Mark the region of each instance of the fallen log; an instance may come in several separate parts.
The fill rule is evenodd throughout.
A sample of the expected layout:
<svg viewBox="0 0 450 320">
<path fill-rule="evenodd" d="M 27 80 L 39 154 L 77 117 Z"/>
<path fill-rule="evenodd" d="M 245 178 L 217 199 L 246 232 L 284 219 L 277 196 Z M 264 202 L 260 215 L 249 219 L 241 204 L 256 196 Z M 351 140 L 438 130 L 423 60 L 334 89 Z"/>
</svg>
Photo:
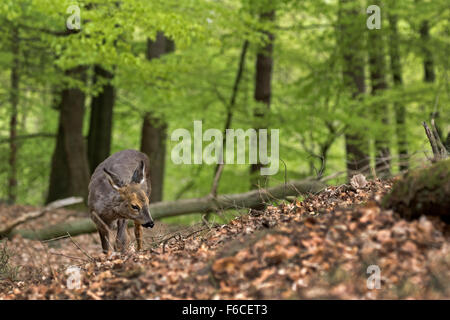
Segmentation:
<svg viewBox="0 0 450 320">
<path fill-rule="evenodd" d="M 273 200 L 285 199 L 288 196 L 293 196 L 301 194 L 315 193 L 326 186 L 321 182 L 314 180 L 301 180 L 292 182 L 265 189 L 253 190 L 245 193 L 237 194 L 220 195 L 216 197 L 210 195 L 200 198 L 184 199 L 173 201 L 167 201 L 154 203 L 150 205 L 150 211 L 154 219 L 194 213 L 201 214 L 236 208 L 255 208 Z M 25 238 L 37 240 L 46 240 L 53 239 L 64 236 L 68 233 L 72 236 L 94 232 L 97 230 L 95 224 L 88 218 L 60 224 L 37 230 L 12 230 L 8 236 L 12 236 L 18 234 Z M 131 220 L 129 226 L 133 225 Z"/>
<path fill-rule="evenodd" d="M 52 202 L 47 205 L 43 209 L 23 214 L 19 217 L 8 223 L 0 229 L 0 239 L 5 236 L 6 236 L 15 228 L 21 224 L 38 218 L 42 216 L 48 212 L 56 209 L 72 205 L 80 203 L 84 200 L 80 197 L 71 197 Z"/>
<path fill-rule="evenodd" d="M 443 220 L 450 224 L 450 159 L 437 162 L 429 167 L 411 171 L 395 183 L 391 191 L 383 200 L 383 207 L 392 209 L 406 219 L 418 219 L 421 215 L 438 216 Z"/>
</svg>

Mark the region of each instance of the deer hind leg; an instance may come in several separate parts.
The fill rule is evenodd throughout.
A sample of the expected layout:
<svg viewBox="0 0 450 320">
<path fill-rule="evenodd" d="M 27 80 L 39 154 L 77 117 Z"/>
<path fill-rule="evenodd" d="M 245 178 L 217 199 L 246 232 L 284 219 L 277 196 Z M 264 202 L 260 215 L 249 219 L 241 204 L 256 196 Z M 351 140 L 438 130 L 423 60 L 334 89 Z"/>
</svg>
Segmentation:
<svg viewBox="0 0 450 320">
<path fill-rule="evenodd" d="M 142 249 L 143 240 L 142 235 L 142 227 L 140 223 L 134 222 L 134 230 L 137 246 L 137 251 L 143 250 Z"/>
<path fill-rule="evenodd" d="M 122 252 L 126 250 L 128 244 L 127 227 L 128 221 L 125 219 L 119 219 L 117 222 L 117 234 L 115 244 L 115 250 L 118 251 L 122 251 Z"/>
<path fill-rule="evenodd" d="M 103 253 L 108 254 L 109 254 L 110 249 L 112 249 L 112 247 L 110 241 L 110 225 L 109 225 L 102 220 L 96 212 L 92 210 L 90 213 L 91 213 L 91 217 L 95 224 L 96 224 L 97 228 L 99 234 L 102 247 Z"/>
<path fill-rule="evenodd" d="M 110 243 L 110 235 L 108 230 L 101 229 L 99 228 L 98 230 L 100 238 L 103 251 L 103 253 L 108 254 L 111 246 Z"/>
</svg>

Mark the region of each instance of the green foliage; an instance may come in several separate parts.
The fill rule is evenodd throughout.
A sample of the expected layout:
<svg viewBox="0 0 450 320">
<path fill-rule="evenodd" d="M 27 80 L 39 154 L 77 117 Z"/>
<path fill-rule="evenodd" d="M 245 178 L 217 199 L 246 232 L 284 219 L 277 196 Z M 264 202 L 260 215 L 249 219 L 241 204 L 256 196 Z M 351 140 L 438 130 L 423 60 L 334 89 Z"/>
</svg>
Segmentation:
<svg viewBox="0 0 450 320">
<path fill-rule="evenodd" d="M 10 110 L 11 31 L 18 27 L 20 38 L 20 90 L 18 136 L 41 132 L 56 133 L 58 126 L 58 114 L 55 90 L 64 87 L 80 87 L 87 93 L 88 101 L 101 90 L 102 82 L 82 84 L 64 76 L 64 71 L 78 65 L 100 65 L 116 74 L 112 82 L 117 89 L 112 142 L 112 152 L 127 148 L 139 148 L 143 113 L 150 111 L 166 120 L 169 125 L 164 199 L 170 200 L 179 197 L 198 197 L 209 193 L 215 165 L 175 165 L 170 160 L 170 152 L 175 143 L 170 141 L 170 133 L 178 127 L 193 131 L 193 120 L 202 120 L 204 128 L 223 128 L 237 70 L 242 43 L 249 39 L 250 47 L 234 110 L 232 127 L 247 129 L 253 126 L 255 63 L 256 51 L 268 40 L 264 30 L 275 34 L 270 128 L 280 128 L 280 156 L 286 165 L 286 179 L 315 176 L 322 164 L 321 153 L 327 146 L 325 176 L 345 169 L 344 134 L 351 128 L 367 134 L 372 141 L 380 134 L 392 137 L 389 142 L 394 156 L 396 151 L 394 103 L 402 103 L 407 109 L 405 129 L 410 153 L 422 157 L 428 145 L 420 123 L 437 110 L 440 114 L 439 122 L 444 133 L 450 130 L 450 101 L 448 81 L 448 48 L 449 14 L 447 1 L 383 1 L 382 6 L 382 27 L 379 31 L 385 44 L 386 64 L 389 68 L 388 38 L 390 30 L 387 14 L 398 15 L 399 46 L 403 73 L 403 86 L 394 87 L 390 71 L 387 77 L 389 88 L 376 96 L 370 96 L 370 82 L 367 78 L 367 94 L 357 101 L 351 98 L 351 91 L 344 85 L 342 74 L 341 40 L 337 29 L 339 1 L 171 0 L 128 0 L 119 2 L 103 0 L 77 1 L 45 0 L 2 0 L 0 10 L 0 140 L 8 139 Z M 47 191 L 51 158 L 56 139 L 42 138 L 18 140 L 18 202 L 41 205 Z M 231 193 L 247 191 L 249 187 L 248 165 L 229 165 L 225 167 L 218 193 Z M 177 44 L 175 52 L 150 61 L 145 58 L 146 38 L 155 39 L 157 31 L 162 31 Z M 368 32 L 365 24 L 367 3 L 363 1 L 350 1 L 360 14 L 357 21 L 350 21 L 356 35 L 364 39 L 363 55 L 367 64 Z M 64 36 L 54 34 L 66 32 L 67 7 L 76 3 L 81 9 L 81 31 Z M 9 145 L 0 143 L 0 198 L 6 197 Z M 426 45 L 433 54 L 436 82 L 423 83 L 423 49 Z M 372 120 L 373 108 L 382 102 L 389 106 L 388 125 Z M 430 41 L 424 44 L 419 35 L 420 23 L 426 19 L 430 24 Z M 285 167 L 281 161 L 279 173 L 268 180 L 270 185 L 285 181 Z M 272 9 L 276 11 L 276 22 L 260 21 L 259 15 Z M 89 121 L 88 107 L 83 131 L 87 136 Z"/>
</svg>

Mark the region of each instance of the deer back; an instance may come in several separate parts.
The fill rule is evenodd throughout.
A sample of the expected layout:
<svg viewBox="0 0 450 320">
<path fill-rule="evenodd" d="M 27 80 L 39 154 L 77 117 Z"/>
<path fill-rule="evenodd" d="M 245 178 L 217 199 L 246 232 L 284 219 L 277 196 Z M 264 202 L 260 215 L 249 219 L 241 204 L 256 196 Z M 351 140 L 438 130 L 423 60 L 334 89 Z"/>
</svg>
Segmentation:
<svg viewBox="0 0 450 320">
<path fill-rule="evenodd" d="M 99 164 L 92 175 L 89 187 L 88 205 L 91 211 L 95 211 L 98 215 L 103 215 L 103 213 L 112 212 L 117 204 L 117 193 L 112 187 L 104 173 L 104 169 L 115 173 L 122 181 L 126 182 L 130 181 L 136 168 L 142 160 L 144 161 L 145 167 L 145 181 L 142 187 L 147 191 L 147 195 L 150 196 L 151 190 L 149 176 L 149 159 L 145 154 L 136 150 L 129 149 L 115 153 Z"/>
</svg>

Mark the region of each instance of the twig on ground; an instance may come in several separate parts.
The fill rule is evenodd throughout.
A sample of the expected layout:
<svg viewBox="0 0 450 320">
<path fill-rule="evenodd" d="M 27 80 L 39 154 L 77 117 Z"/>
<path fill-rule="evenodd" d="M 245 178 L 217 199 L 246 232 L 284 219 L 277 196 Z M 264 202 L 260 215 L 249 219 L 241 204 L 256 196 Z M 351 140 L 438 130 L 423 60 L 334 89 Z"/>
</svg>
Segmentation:
<svg viewBox="0 0 450 320">
<path fill-rule="evenodd" d="M 88 257 L 91 262 L 92 262 L 96 260 L 92 258 L 86 251 L 82 249 L 76 241 L 71 237 L 69 233 L 67 233 L 72 243 L 87 257 Z"/>
<path fill-rule="evenodd" d="M 43 247 L 46 254 L 46 261 L 51 272 L 54 279 L 58 280 L 58 279 L 57 275 L 52 266 L 49 260 L 48 249 L 41 241 L 42 248 Z"/>
<path fill-rule="evenodd" d="M 165 252 L 165 247 L 168 241 L 172 239 L 177 237 L 179 234 L 178 232 L 176 233 L 171 236 L 167 238 L 162 241 L 163 245 L 163 255 Z"/>
<path fill-rule="evenodd" d="M 59 240 L 64 239 L 70 237 L 67 235 L 63 235 L 65 236 L 62 236 L 46 240 L 40 241 L 43 243 L 45 243 Z"/>
</svg>

